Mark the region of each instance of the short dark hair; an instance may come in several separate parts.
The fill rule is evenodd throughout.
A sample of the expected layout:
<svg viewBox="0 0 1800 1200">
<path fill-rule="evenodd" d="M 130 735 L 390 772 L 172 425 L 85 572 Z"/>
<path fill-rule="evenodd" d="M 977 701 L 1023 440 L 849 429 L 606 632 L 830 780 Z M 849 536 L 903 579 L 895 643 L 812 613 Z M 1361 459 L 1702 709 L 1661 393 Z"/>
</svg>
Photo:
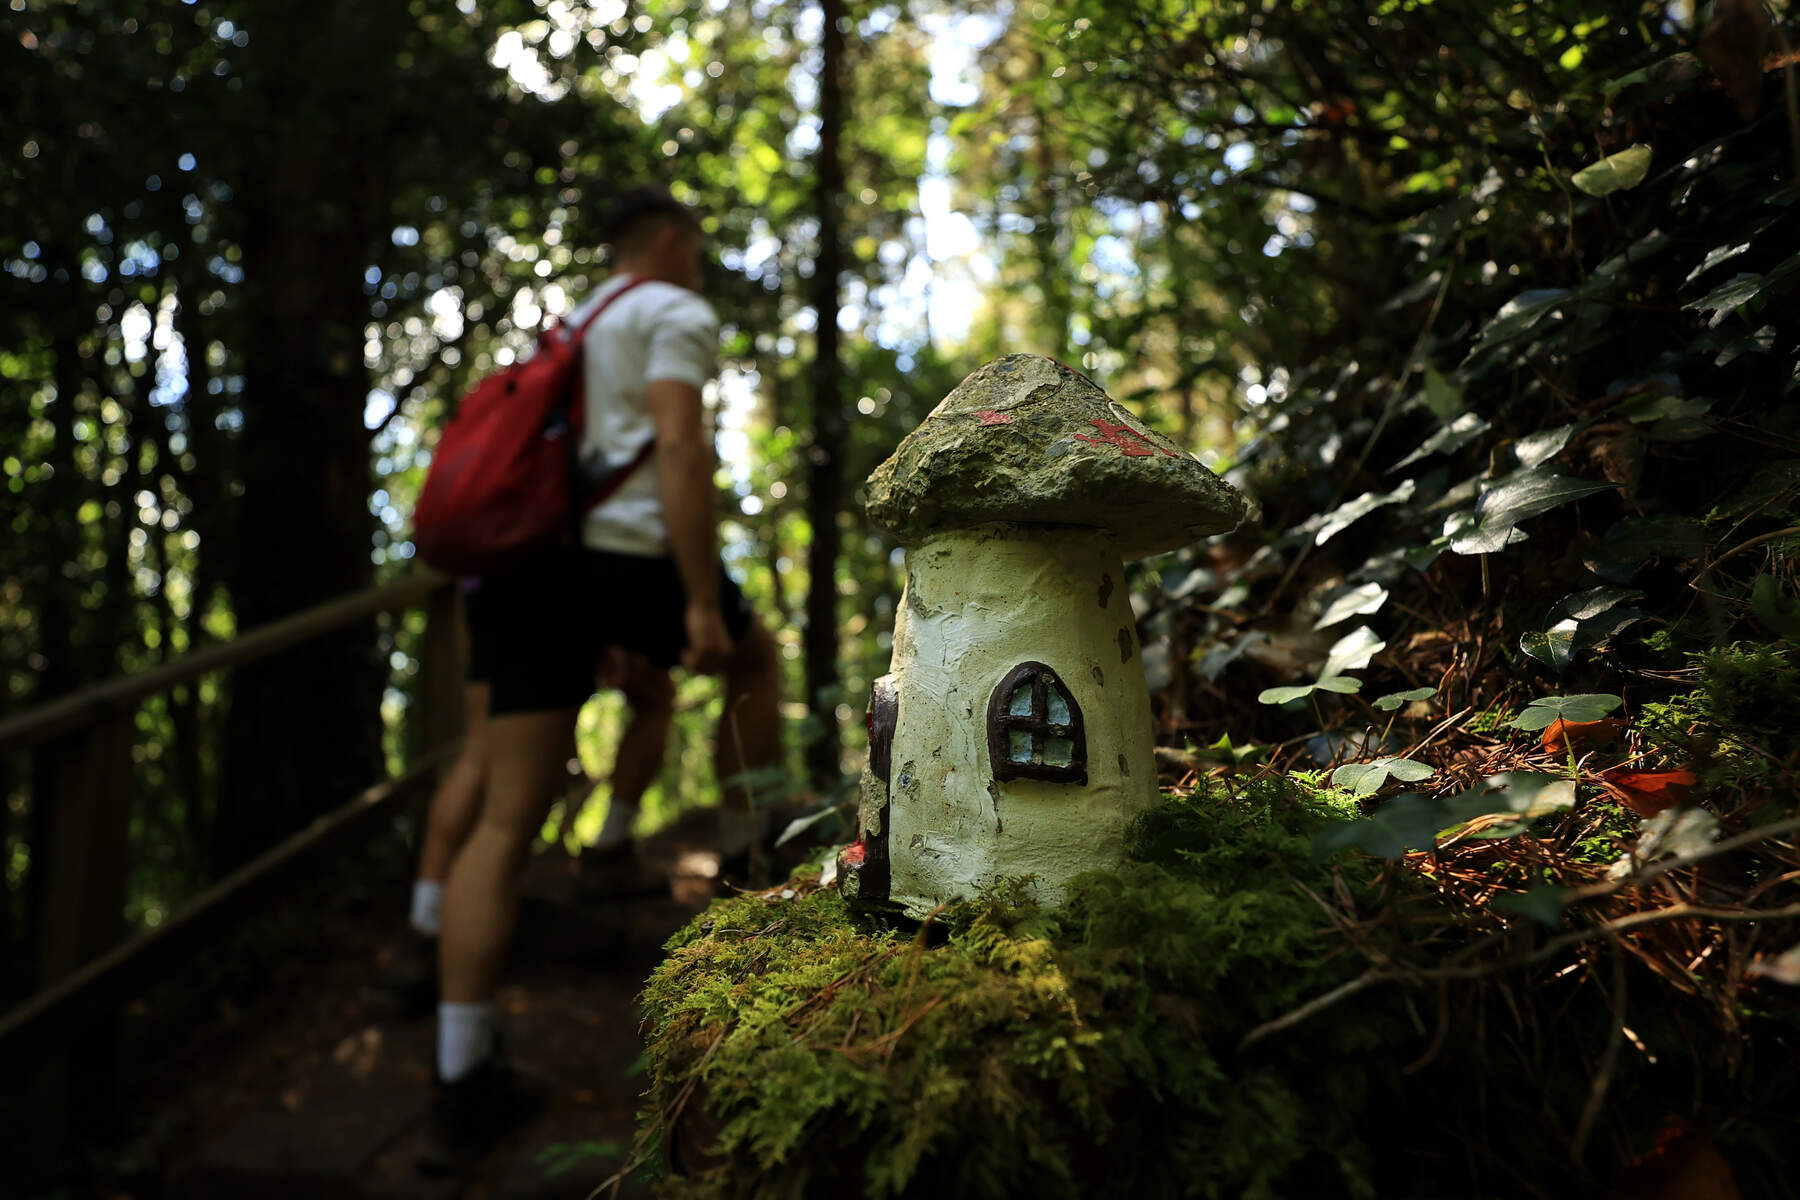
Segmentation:
<svg viewBox="0 0 1800 1200">
<path fill-rule="evenodd" d="M 689 207 L 678 200 L 665 188 L 653 185 L 630 188 L 616 197 L 603 219 L 600 232 L 605 243 L 616 248 L 627 245 L 647 232 L 670 221 L 677 221 L 698 230 L 700 226 L 699 219 Z"/>
</svg>

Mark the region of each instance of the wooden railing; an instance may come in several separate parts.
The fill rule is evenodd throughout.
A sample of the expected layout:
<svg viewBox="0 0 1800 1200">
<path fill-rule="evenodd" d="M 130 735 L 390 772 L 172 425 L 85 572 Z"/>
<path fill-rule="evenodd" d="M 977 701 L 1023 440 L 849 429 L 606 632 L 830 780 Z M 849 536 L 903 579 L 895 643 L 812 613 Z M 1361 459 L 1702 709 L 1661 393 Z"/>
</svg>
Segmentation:
<svg viewBox="0 0 1800 1200">
<path fill-rule="evenodd" d="M 48 702 L 0 722 L 0 753 L 41 746 L 52 768 L 34 780 L 32 804 L 49 806 L 48 854 L 32 864 L 42 875 L 36 992 L 0 1020 L 0 1077 L 11 1077 L 25 1059 L 50 1060 L 76 1035 L 86 1038 L 135 992 L 153 981 L 214 930 L 242 920 L 253 903 L 279 895 L 304 868 L 363 842 L 404 805 L 427 789 L 459 738 L 462 715 L 462 639 L 456 589 L 450 577 L 425 569 L 397 583 L 346 596 L 175 659 L 151 670 L 118 678 Z M 124 942 L 125 883 L 129 873 L 137 710 L 146 699 L 217 672 L 245 665 L 384 613 L 420 608 L 428 612 L 409 744 L 417 749 L 401 776 L 377 784 L 199 894 L 150 932 Z"/>
</svg>

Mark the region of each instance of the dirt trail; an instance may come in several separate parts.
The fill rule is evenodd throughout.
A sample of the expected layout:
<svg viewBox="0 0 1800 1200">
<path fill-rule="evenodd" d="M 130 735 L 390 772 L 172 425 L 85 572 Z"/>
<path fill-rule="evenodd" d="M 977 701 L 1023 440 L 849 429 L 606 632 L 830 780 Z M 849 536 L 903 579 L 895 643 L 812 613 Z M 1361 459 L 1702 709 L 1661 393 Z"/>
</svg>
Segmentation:
<svg viewBox="0 0 1800 1200">
<path fill-rule="evenodd" d="M 509 1054 L 553 1085 L 550 1107 L 539 1121 L 502 1141 L 467 1180 L 435 1181 L 418 1176 L 412 1164 L 423 1137 L 434 1034 L 432 1013 L 405 1014 L 378 982 L 378 964 L 400 921 L 334 912 L 311 954 L 277 964 L 271 980 L 241 1010 L 226 1005 L 176 1051 L 159 1056 L 134 1107 L 150 1114 L 147 1130 L 125 1152 L 117 1184 L 104 1188 L 108 1197 L 281 1198 L 576 1198 L 615 1172 L 631 1145 L 642 1079 L 635 996 L 670 933 L 718 891 L 717 862 L 689 822 L 648 843 L 641 873 L 616 868 L 582 873 L 573 859 L 540 855 L 528 871 L 520 929 L 501 1002 Z M 626 1186 L 621 1196 L 647 1196 L 643 1188 Z"/>
</svg>

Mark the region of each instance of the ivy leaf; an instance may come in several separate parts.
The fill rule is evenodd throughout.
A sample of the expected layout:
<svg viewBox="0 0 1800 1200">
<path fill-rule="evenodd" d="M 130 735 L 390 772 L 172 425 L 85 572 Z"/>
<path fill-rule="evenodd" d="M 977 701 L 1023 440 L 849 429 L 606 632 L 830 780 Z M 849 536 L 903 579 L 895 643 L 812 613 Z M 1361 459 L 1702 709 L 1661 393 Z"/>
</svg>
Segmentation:
<svg viewBox="0 0 1800 1200">
<path fill-rule="evenodd" d="M 1425 383 L 1423 397 L 1426 405 L 1440 421 L 1447 421 L 1464 409 L 1464 402 L 1460 391 L 1434 367 L 1427 367 L 1425 371 Z"/>
<path fill-rule="evenodd" d="M 1564 904 L 1564 888 L 1553 884 L 1537 884 L 1522 893 L 1504 893 L 1494 897 L 1489 906 L 1493 911 L 1524 916 L 1551 928 L 1560 927 Z"/>
<path fill-rule="evenodd" d="M 1800 945 L 1796 945 L 1778 956 L 1757 960 L 1747 967 L 1745 975 L 1756 978 L 1765 978 L 1791 986 L 1800 986 Z"/>
<path fill-rule="evenodd" d="M 1410 499 L 1416 489 L 1416 481 L 1408 479 L 1387 493 L 1366 492 L 1340 506 L 1325 516 L 1315 538 L 1315 544 L 1320 545 L 1358 520 L 1381 507 Z"/>
<path fill-rule="evenodd" d="M 1643 181 L 1649 168 L 1653 153 L 1651 145 L 1639 143 L 1602 159 L 1575 173 L 1570 182 L 1578 189 L 1591 196 L 1605 196 L 1615 191 L 1633 188 Z"/>
<path fill-rule="evenodd" d="M 774 844 L 778 848 L 793 840 L 814 826 L 838 815 L 849 808 L 848 802 L 838 805 L 831 805 L 812 813 L 790 820 Z"/>
<path fill-rule="evenodd" d="M 1583 564 L 1603 580 L 1619 584 L 1629 580 L 1648 562 L 1661 558 L 1681 561 L 1695 558 L 1706 550 L 1713 540 L 1700 524 L 1692 520 L 1664 517 L 1628 517 L 1614 524 L 1599 543 L 1583 554 Z"/>
<path fill-rule="evenodd" d="M 1352 616 L 1370 614 L 1380 609 L 1388 599 L 1389 591 L 1378 583 L 1368 583 L 1348 591 L 1336 598 L 1315 623 L 1313 629 L 1321 629 L 1347 619 Z"/>
<path fill-rule="evenodd" d="M 1564 597 L 1555 604 L 1545 618 L 1546 630 L 1526 632 L 1520 639 L 1520 650 L 1543 663 L 1559 674 L 1568 667 L 1577 651 L 1601 646 L 1614 635 L 1645 615 L 1635 608 L 1616 608 L 1621 602 L 1642 596 L 1640 591 L 1610 586 L 1604 586 Z"/>
<path fill-rule="evenodd" d="M 1499 481 L 1477 500 L 1475 512 L 1482 526 L 1493 528 L 1512 526 L 1579 498 L 1616 488 L 1617 484 L 1573 478 L 1539 466 L 1519 470 Z"/>
<path fill-rule="evenodd" d="M 1265 754 L 1269 748 L 1249 742 L 1239 747 L 1233 744 L 1229 734 L 1222 734 L 1218 740 L 1209 746 L 1196 748 L 1191 751 L 1195 757 L 1235 765 L 1254 760 Z"/>
<path fill-rule="evenodd" d="M 1331 781 L 1334 786 L 1350 788 L 1356 795 L 1365 796 L 1377 792 L 1390 777 L 1406 782 L 1417 782 L 1435 774 L 1435 768 L 1405 757 L 1382 757 L 1364 764 L 1347 764 L 1338 768 L 1332 773 Z"/>
<path fill-rule="evenodd" d="M 1395 711 L 1404 704 L 1430 699 L 1436 696 L 1436 688 L 1421 687 L 1401 692 L 1387 694 L 1373 701 L 1373 707 L 1380 711 Z"/>
<path fill-rule="evenodd" d="M 1699 808 L 1670 808 L 1643 821 L 1637 846 L 1610 866 L 1606 877 L 1615 880 L 1628 877 L 1641 865 L 1665 857 L 1683 857 L 1704 852 L 1716 841 L 1719 831 L 1717 818 L 1707 810 Z"/>
<path fill-rule="evenodd" d="M 1522 468 L 1535 468 L 1555 457 L 1566 445 L 1576 428 L 1575 424 L 1568 424 L 1551 429 L 1540 431 L 1520 439 L 1515 443 L 1514 452 Z"/>
<path fill-rule="evenodd" d="M 1243 635 L 1234 643 L 1228 647 L 1222 644 L 1212 648 L 1199 661 L 1197 669 L 1208 682 L 1215 682 L 1224 671 L 1253 645 L 1271 640 L 1266 631 L 1252 631 Z"/>
<path fill-rule="evenodd" d="M 1435 453 L 1450 453 L 1473 441 L 1491 428 L 1491 423 L 1474 412 L 1465 412 L 1440 427 L 1417 448 L 1389 468 L 1390 473 L 1399 470 Z"/>
<path fill-rule="evenodd" d="M 1515 527 L 1483 528 L 1472 509 L 1453 512 L 1446 518 L 1443 528 L 1443 536 L 1431 544 L 1432 549 L 1447 548 L 1458 554 L 1474 554 L 1498 552 L 1508 546 L 1528 539 L 1528 534 Z"/>
<path fill-rule="evenodd" d="M 1750 272 L 1738 274 L 1699 299 L 1688 303 L 1685 308 L 1708 310 L 1711 314 L 1708 323 L 1709 327 L 1716 327 L 1732 312 L 1761 293 L 1766 282 L 1765 277 L 1757 273 Z"/>
<path fill-rule="evenodd" d="M 1712 401 L 1702 398 L 1687 398 L 1676 394 L 1662 393 L 1635 396 L 1616 406 L 1613 413 L 1635 423 L 1660 423 L 1668 419 L 1697 417 L 1711 409 Z"/>
<path fill-rule="evenodd" d="M 1325 664 L 1320 673 L 1321 680 L 1367 667 L 1373 656 L 1385 649 L 1386 645 L 1367 625 L 1357 628 L 1334 643 L 1330 650 Z"/>
<path fill-rule="evenodd" d="M 1404 793 L 1386 802 L 1364 819 L 1330 824 L 1314 838 L 1313 857 L 1321 859 L 1342 848 L 1357 848 L 1382 857 L 1395 858 L 1409 850 L 1433 847 L 1440 832 L 1492 814 L 1516 814 L 1522 819 L 1499 831 L 1490 831 L 1487 836 L 1507 836 L 1526 827 L 1531 819 L 1574 804 L 1574 781 L 1537 773 L 1508 773 L 1487 777 L 1478 785 L 1451 796 L 1434 799 L 1418 793 Z"/>
<path fill-rule="evenodd" d="M 1578 694 L 1570 696 L 1556 696 L 1542 697 L 1530 701 L 1525 710 L 1509 724 L 1522 730 L 1535 732 L 1546 728 L 1558 719 L 1577 724 L 1597 721 L 1623 704 L 1622 697 L 1609 694 Z"/>
<path fill-rule="evenodd" d="M 1728 242 L 1709 251 L 1698 266 L 1694 268 L 1686 278 L 1685 283 L 1692 283 L 1701 275 L 1715 266 L 1749 250 L 1751 243 L 1747 240 L 1739 242 Z"/>
<path fill-rule="evenodd" d="M 1506 303 L 1477 335 L 1477 342 L 1490 344 L 1510 339 L 1528 330 L 1570 297 L 1572 293 L 1568 289 L 1558 288 L 1528 289 Z"/>
<path fill-rule="evenodd" d="M 1460 554 L 1493 553 L 1525 537 L 1515 526 L 1572 500 L 1617 488 L 1618 484 L 1577 479 L 1540 466 L 1518 470 L 1494 484 L 1479 498 L 1472 513 L 1452 514 L 1444 529 L 1452 538 L 1449 548 Z"/>
<path fill-rule="evenodd" d="M 1784 592 L 1779 580 L 1773 574 L 1761 574 L 1754 582 L 1752 593 L 1752 609 L 1758 621 L 1771 631 L 1788 641 L 1800 643 L 1800 600 Z"/>
<path fill-rule="evenodd" d="M 1429 848 L 1435 843 L 1437 832 L 1452 822 L 1445 822 L 1442 802 L 1417 793 L 1406 793 L 1388 800 L 1367 817 L 1359 820 L 1330 823 L 1315 836 L 1312 848 L 1313 857 L 1321 860 L 1342 849 L 1353 848 L 1384 858 L 1400 858 L 1409 849 Z"/>
<path fill-rule="evenodd" d="M 1478 788 L 1471 789 L 1452 800 L 1467 806 L 1456 811 L 1472 812 L 1468 819 L 1509 811 L 1517 815 L 1517 820 L 1492 825 L 1473 834 L 1475 838 L 1488 840 L 1508 838 L 1524 831 L 1538 818 L 1573 807 L 1577 798 L 1576 783 L 1572 779 L 1540 773 L 1511 772 L 1488 777 Z M 1496 807 L 1493 799 L 1483 794 L 1481 789 L 1489 789 L 1504 802 L 1504 807 Z M 1474 809 L 1484 807 L 1487 811 L 1473 814 Z"/>
<path fill-rule="evenodd" d="M 1602 261 L 1593 271 L 1592 279 L 1607 280 L 1630 268 L 1641 266 L 1651 258 L 1661 253 L 1675 242 L 1675 237 L 1660 229 L 1654 229 L 1632 242 L 1623 250 Z"/>
</svg>

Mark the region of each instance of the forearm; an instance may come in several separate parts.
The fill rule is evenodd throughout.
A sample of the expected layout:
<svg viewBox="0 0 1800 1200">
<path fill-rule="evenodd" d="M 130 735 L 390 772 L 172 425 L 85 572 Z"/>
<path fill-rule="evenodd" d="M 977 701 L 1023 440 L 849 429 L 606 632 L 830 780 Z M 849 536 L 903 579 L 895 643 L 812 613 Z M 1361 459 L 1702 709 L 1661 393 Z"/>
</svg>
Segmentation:
<svg viewBox="0 0 1800 1200">
<path fill-rule="evenodd" d="M 663 512 L 669 544 L 690 607 L 716 611 L 720 608 L 715 487 L 713 481 L 713 458 L 710 447 L 701 442 L 679 442 L 659 446 L 657 465 Z"/>
</svg>

